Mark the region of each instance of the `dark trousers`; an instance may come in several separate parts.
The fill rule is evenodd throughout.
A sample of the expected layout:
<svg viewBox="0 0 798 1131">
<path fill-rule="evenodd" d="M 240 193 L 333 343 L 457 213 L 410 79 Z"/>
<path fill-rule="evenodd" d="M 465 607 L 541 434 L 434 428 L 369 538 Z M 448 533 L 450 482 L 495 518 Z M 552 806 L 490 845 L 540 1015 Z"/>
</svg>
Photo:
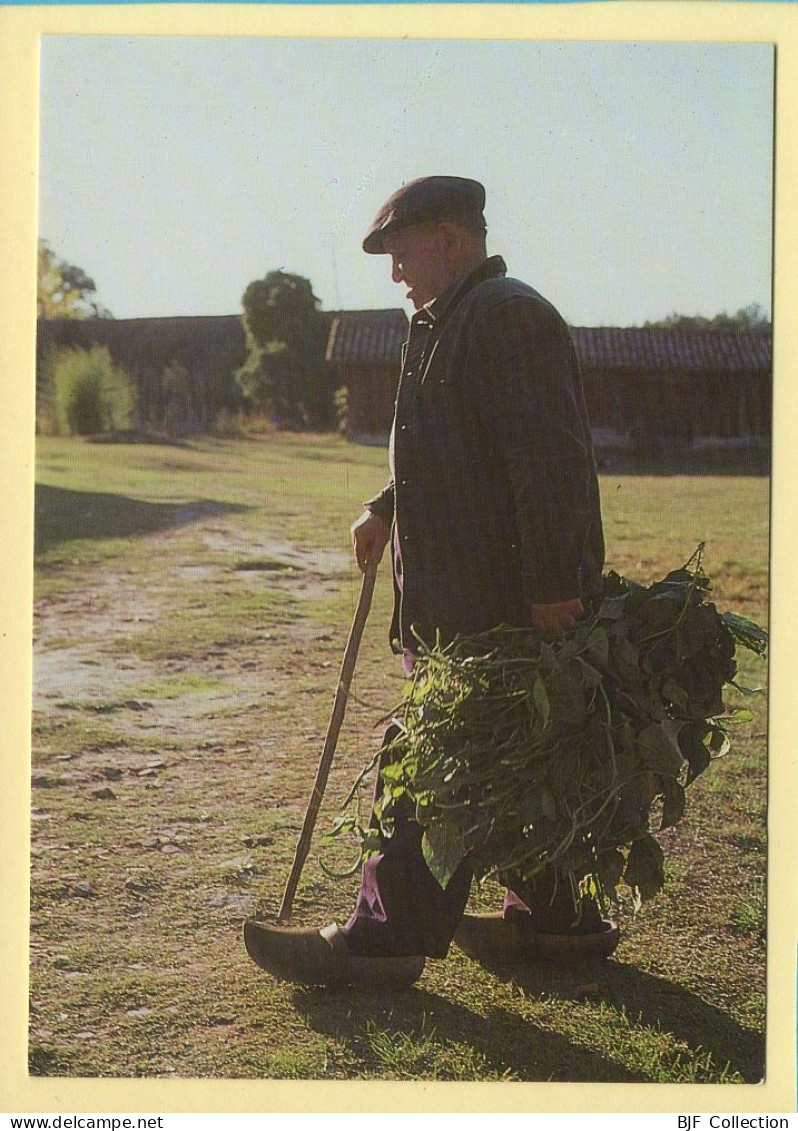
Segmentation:
<svg viewBox="0 0 798 1131">
<path fill-rule="evenodd" d="M 364 864 L 355 910 L 343 929 L 350 950 L 356 954 L 370 956 L 391 956 L 424 955 L 434 958 L 445 957 L 464 912 L 473 875 L 466 860 L 461 864 L 445 889 L 441 888 L 425 863 L 421 848 L 422 828 L 413 818 L 413 807 L 402 797 L 393 809 L 395 824 L 393 836 L 382 840 L 382 851 Z M 551 867 L 537 877 L 534 890 L 510 879 L 504 902 L 505 917 L 529 916 L 530 925 L 540 931 L 568 930 L 575 914 L 570 887 Z M 393 724 L 385 733 L 379 769 L 393 756 L 387 748 L 400 731 Z M 379 795 L 382 780 L 378 774 L 374 797 Z"/>
</svg>

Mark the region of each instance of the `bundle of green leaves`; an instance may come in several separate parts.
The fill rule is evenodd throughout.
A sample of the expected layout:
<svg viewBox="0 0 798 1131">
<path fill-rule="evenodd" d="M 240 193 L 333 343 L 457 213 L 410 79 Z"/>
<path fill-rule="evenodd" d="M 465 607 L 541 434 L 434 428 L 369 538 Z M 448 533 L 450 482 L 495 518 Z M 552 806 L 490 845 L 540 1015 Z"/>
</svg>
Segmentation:
<svg viewBox="0 0 798 1131">
<path fill-rule="evenodd" d="M 477 878 L 494 875 L 534 886 L 535 876 L 547 865 L 557 865 L 575 888 L 616 900 L 618 883 L 629 884 L 637 905 L 655 895 L 664 883 L 663 852 L 651 832 L 677 823 L 685 812 L 685 788 L 729 749 L 728 728 L 753 717 L 749 710 L 726 711 L 723 687 L 735 684 L 737 646 L 765 654 L 768 635 L 755 624 L 730 612 L 721 614 L 706 598 L 712 584 L 701 567 L 701 547 L 688 563 L 652 585 L 642 586 L 613 572 L 604 576 L 603 593 L 567 638 L 549 642 L 531 630 L 502 627 L 422 652 L 400 707 L 401 732 L 381 773 L 382 791 L 370 829 L 360 829 L 355 818 L 340 819 L 337 832 L 360 831 L 364 856 L 378 847 L 378 834 L 390 835 L 395 807 L 411 805 L 424 830 L 422 844 L 428 866 L 443 888 L 466 856 Z"/>
</svg>

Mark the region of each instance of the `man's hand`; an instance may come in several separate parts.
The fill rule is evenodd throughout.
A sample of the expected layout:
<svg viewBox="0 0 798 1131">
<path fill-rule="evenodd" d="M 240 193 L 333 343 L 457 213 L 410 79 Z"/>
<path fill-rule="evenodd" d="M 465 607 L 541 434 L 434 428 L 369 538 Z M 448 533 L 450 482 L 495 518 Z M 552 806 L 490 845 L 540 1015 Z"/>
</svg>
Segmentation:
<svg viewBox="0 0 798 1131">
<path fill-rule="evenodd" d="M 356 560 L 360 570 L 365 571 L 368 562 L 379 563 L 390 537 L 390 529 L 382 519 L 369 510 L 365 510 L 351 527 L 351 532 Z"/>
<path fill-rule="evenodd" d="M 561 603 L 533 605 L 531 611 L 532 625 L 538 632 L 557 635 L 562 635 L 572 628 L 583 614 L 584 610 L 581 599 L 575 598 Z"/>
</svg>

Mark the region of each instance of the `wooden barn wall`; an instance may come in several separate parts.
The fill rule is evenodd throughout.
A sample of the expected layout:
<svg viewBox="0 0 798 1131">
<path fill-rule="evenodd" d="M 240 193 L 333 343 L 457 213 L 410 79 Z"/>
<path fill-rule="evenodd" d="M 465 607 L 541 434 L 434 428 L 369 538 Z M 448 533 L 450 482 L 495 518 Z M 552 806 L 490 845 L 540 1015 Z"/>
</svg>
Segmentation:
<svg viewBox="0 0 798 1131">
<path fill-rule="evenodd" d="M 585 397 L 591 424 L 594 428 L 611 429 L 643 439 L 652 435 L 680 437 L 689 440 L 701 437 L 732 438 L 750 436 L 768 437 L 771 432 L 772 395 L 770 375 L 717 373 L 691 374 L 665 374 L 634 376 L 621 371 L 589 369 L 583 371 Z"/>
<path fill-rule="evenodd" d="M 651 438 L 678 439 L 687 442 L 703 437 L 733 438 L 750 436 L 769 437 L 771 430 L 771 383 L 769 375 L 713 373 L 698 375 L 672 374 L 633 376 L 626 371 L 592 370 L 583 373 L 586 400 L 591 423 L 594 429 L 610 429 L 631 437 L 644 444 Z M 349 434 L 354 435 L 388 435 L 391 426 L 398 373 L 390 367 L 374 368 L 350 365 L 339 368 L 340 381 L 348 388 Z"/>
<path fill-rule="evenodd" d="M 137 386 L 139 424 L 158 426 L 166 410 L 162 374 L 173 362 L 184 366 L 190 376 L 196 417 L 202 426 L 213 422 L 221 410 L 236 411 L 243 403 L 233 375 L 246 359 L 244 330 L 238 315 L 201 318 L 55 320 L 39 322 L 37 341 L 37 377 L 45 354 L 52 347 L 107 345 L 114 361 L 128 372 Z M 770 374 L 631 374 L 627 371 L 583 366 L 583 381 L 591 423 L 595 429 L 611 429 L 644 441 L 649 437 L 678 437 L 688 441 L 700 437 L 769 437 L 771 430 L 772 392 Z M 386 437 L 391 428 L 399 366 L 351 364 L 336 365 L 336 382 L 348 387 L 349 434 Z"/>
<path fill-rule="evenodd" d="M 348 364 L 340 366 L 338 371 L 341 383 L 347 387 L 348 431 L 351 436 L 387 436 L 391 429 L 398 376 L 398 366 L 369 366 Z"/>
<path fill-rule="evenodd" d="M 131 375 L 137 390 L 139 424 L 159 426 L 166 410 L 162 377 L 164 370 L 174 363 L 182 365 L 189 374 L 194 401 L 193 409 L 199 423 L 204 426 L 213 422 L 222 410 L 235 411 L 242 406 L 242 398 L 232 375 L 246 359 L 245 337 L 240 318 L 235 316 L 119 320 L 103 319 L 39 321 L 37 336 L 37 381 L 46 352 L 52 348 L 76 347 L 87 349 L 96 344 L 107 347 L 114 362 Z"/>
</svg>

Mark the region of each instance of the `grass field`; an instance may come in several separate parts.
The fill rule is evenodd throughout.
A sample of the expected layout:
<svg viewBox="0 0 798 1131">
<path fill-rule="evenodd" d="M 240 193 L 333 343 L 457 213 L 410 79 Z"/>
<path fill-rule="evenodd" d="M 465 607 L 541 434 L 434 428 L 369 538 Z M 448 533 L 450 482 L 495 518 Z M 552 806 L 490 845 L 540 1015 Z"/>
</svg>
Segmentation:
<svg viewBox="0 0 798 1131">
<path fill-rule="evenodd" d="M 686 820 L 659 837 L 666 851 L 667 883 L 663 894 L 635 917 L 622 906 L 623 940 L 613 959 L 596 969 L 487 971 L 453 947 L 446 961 L 430 961 L 420 983 L 405 995 L 382 999 L 278 984 L 249 962 L 240 940 L 243 919 L 278 909 L 327 724 L 337 673 L 361 581 L 350 559 L 348 526 L 385 478 L 385 453 L 330 437 L 270 435 L 257 439 L 125 446 L 39 438 L 37 456 L 33 758 L 30 1069 L 33 1075 L 560 1081 L 756 1082 L 764 1075 L 766 794 L 766 702 L 758 699 L 756 722 L 741 728 L 733 750 L 690 789 Z M 768 480 L 760 478 L 604 475 L 601 482 L 609 566 L 645 582 L 684 562 L 702 539 L 718 605 L 767 624 Z M 386 644 L 392 585 L 384 564 L 317 833 L 329 827 L 353 777 L 380 741 L 375 724 L 402 694 L 401 673 Z M 295 922 L 319 925 L 348 915 L 357 881 L 329 879 L 312 853 L 295 902 Z M 745 658 L 742 682 L 764 685 L 765 663 Z M 499 905 L 500 889 L 488 883 L 471 898 L 482 907 Z"/>
</svg>

